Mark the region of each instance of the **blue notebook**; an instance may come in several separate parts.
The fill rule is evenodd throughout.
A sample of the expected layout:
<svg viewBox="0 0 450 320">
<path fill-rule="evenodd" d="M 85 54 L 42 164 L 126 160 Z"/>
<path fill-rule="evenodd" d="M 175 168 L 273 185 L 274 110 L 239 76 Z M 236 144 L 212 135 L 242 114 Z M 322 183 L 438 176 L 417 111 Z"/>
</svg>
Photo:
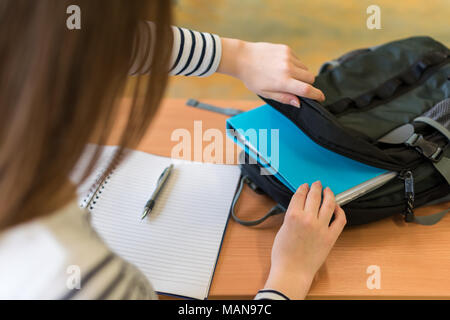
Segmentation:
<svg viewBox="0 0 450 320">
<path fill-rule="evenodd" d="M 268 104 L 235 116 L 227 120 L 227 129 L 233 129 L 240 134 L 236 135 L 227 130 L 227 135 L 232 139 L 252 157 L 264 166 L 293 192 L 304 183 L 311 184 L 319 179 L 324 187 L 328 186 L 336 194 L 340 194 L 367 182 L 371 180 L 380 180 L 380 176 L 386 176 L 387 171 L 361 163 L 333 152 L 317 144 L 312 140 L 299 128 L 287 118 Z M 389 173 L 389 179 L 383 179 L 384 183 L 393 177 L 396 173 Z M 263 146 L 266 141 L 266 147 Z M 278 158 L 275 153 L 278 152 Z"/>
</svg>

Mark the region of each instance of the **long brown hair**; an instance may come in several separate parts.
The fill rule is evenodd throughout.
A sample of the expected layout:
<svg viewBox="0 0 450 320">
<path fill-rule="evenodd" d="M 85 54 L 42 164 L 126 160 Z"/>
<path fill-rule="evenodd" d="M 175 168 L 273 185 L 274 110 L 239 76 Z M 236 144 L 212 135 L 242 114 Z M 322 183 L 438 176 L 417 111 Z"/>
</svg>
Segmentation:
<svg viewBox="0 0 450 320">
<path fill-rule="evenodd" d="M 80 0 L 76 1 L 56 0 L 2 0 L 0 4 L 0 230 L 48 213 L 64 205 L 70 199 L 61 195 L 67 191 L 73 198 L 73 193 L 68 178 L 88 141 L 100 144 L 105 142 L 118 115 L 118 105 L 125 91 L 132 88 L 133 96 L 128 111 L 127 123 L 121 133 L 120 148 L 136 146 L 150 122 L 161 100 L 167 81 L 167 73 L 172 41 L 170 4 L 169 0 Z M 133 77 L 130 84 L 128 75 L 134 52 L 139 24 L 144 19 L 153 20 L 156 30 L 150 75 Z M 68 6 L 76 4 L 81 10 L 81 29 L 69 30 L 66 25 Z M 96 154 L 91 161 L 90 169 L 97 158 Z"/>
</svg>

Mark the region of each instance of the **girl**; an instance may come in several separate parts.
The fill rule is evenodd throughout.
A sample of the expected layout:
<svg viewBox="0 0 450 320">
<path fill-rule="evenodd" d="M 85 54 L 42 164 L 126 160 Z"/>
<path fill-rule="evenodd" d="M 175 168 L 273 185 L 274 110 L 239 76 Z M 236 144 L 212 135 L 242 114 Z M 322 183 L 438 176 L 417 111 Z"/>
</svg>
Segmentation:
<svg viewBox="0 0 450 320">
<path fill-rule="evenodd" d="M 111 252 L 90 226 L 87 213 L 77 206 L 75 189 L 68 178 L 87 142 L 104 144 L 116 119 L 119 102 L 125 91 L 134 93 L 126 125 L 121 133 L 120 147 L 135 147 L 151 122 L 163 95 L 168 75 L 207 76 L 215 72 L 221 72 L 238 78 L 257 94 L 299 107 L 298 95 L 324 101 L 323 93 L 312 86 L 314 77 L 287 46 L 264 43 L 252 43 L 171 27 L 170 0 L 135 1 L 119 0 L 115 1 L 83 0 L 75 2 L 81 10 L 81 29 L 68 30 L 66 8 L 75 1 L 51 0 L 1 0 L 0 5 L 0 242 L 0 298 L 101 299 L 157 298 L 151 286 L 137 269 Z M 315 274 L 327 256 L 346 222 L 344 212 L 336 205 L 333 193 L 327 188 L 323 190 L 319 181 L 310 186 L 303 185 L 295 193 L 273 245 L 270 273 L 264 288 L 257 294 L 257 298 L 284 299 L 301 299 L 305 297 Z M 81 288 L 72 290 L 67 288 L 67 266 L 78 265 L 82 272 Z"/>
</svg>

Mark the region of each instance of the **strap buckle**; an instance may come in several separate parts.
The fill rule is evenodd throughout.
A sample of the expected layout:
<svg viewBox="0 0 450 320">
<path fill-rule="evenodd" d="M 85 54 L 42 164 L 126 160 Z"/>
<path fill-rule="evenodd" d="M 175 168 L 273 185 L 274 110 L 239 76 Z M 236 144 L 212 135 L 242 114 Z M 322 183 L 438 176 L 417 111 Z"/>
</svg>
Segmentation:
<svg viewBox="0 0 450 320">
<path fill-rule="evenodd" d="M 430 159 L 434 162 L 439 162 L 442 158 L 444 154 L 444 149 L 439 147 L 438 148 L 434 154 L 430 156 Z"/>
<path fill-rule="evenodd" d="M 405 143 L 408 147 L 409 146 L 413 147 L 427 158 L 434 162 L 438 162 L 443 155 L 443 149 L 436 144 L 427 140 L 420 134 L 415 133 L 409 137 Z"/>
</svg>

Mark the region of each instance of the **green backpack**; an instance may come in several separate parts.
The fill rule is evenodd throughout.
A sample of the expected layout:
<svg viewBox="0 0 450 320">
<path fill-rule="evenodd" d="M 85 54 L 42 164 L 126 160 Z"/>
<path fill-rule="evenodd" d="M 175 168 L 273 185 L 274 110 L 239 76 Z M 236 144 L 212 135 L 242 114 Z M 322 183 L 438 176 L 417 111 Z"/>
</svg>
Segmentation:
<svg viewBox="0 0 450 320">
<path fill-rule="evenodd" d="M 418 217 L 414 215 L 414 208 L 449 196 L 450 190 L 450 49 L 429 37 L 413 37 L 370 48 L 352 51 L 337 59 L 323 64 L 313 86 L 323 90 L 327 100 L 322 103 L 301 97 L 302 108 L 298 109 L 272 100 L 263 99 L 291 120 L 313 140 L 321 146 L 340 154 L 369 165 L 398 172 L 398 178 L 344 206 L 347 217 L 348 225 L 363 224 L 403 212 L 406 221 L 424 224 L 434 224 L 442 218 L 447 210 L 434 215 Z M 273 176 L 259 174 L 259 164 L 242 163 L 241 168 L 245 182 L 250 184 L 253 188 L 270 196 L 278 203 L 277 207 L 261 219 L 254 221 L 243 221 L 236 217 L 232 209 L 233 216 L 238 222 L 248 225 L 257 224 L 272 214 L 282 212 L 288 205 L 293 193 Z"/>
</svg>

